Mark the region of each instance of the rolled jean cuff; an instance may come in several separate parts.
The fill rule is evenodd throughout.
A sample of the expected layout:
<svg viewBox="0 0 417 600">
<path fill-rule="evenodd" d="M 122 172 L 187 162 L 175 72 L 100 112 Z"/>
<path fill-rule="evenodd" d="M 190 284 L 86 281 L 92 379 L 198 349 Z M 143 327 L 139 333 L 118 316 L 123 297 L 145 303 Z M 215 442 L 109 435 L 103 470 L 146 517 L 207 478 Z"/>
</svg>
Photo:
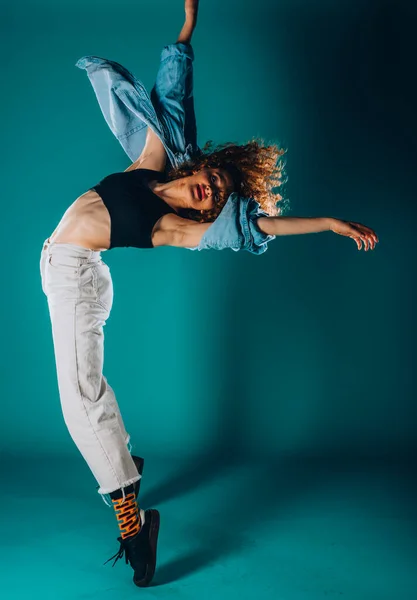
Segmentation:
<svg viewBox="0 0 417 600">
<path fill-rule="evenodd" d="M 119 486 L 119 487 L 108 489 L 100 487 L 97 491 L 101 496 L 107 495 L 117 490 L 118 489 L 122 489 L 122 490 L 132 484 L 140 480 L 142 476 L 139 473 L 138 475 L 128 480 Z"/>
<path fill-rule="evenodd" d="M 188 57 L 192 62 L 194 59 L 194 52 L 192 47 L 190 43 L 177 42 L 173 44 L 169 44 L 163 47 L 161 54 L 160 60 L 161 62 L 170 56 L 183 56 Z"/>
</svg>

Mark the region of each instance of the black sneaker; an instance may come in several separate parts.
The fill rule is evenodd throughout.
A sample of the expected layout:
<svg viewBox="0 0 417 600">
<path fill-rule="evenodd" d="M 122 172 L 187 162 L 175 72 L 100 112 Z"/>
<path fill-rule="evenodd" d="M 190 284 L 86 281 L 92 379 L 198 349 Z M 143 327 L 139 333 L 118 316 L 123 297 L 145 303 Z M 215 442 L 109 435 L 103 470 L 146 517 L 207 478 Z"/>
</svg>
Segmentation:
<svg viewBox="0 0 417 600">
<path fill-rule="evenodd" d="M 115 558 L 112 567 L 124 554 L 126 564 L 130 563 L 134 571 L 133 582 L 139 587 L 144 587 L 148 586 L 154 575 L 156 566 L 157 540 L 159 531 L 160 517 L 159 511 L 155 509 L 149 509 L 144 512 L 141 508 L 140 513 L 142 525 L 140 531 L 135 535 L 124 539 L 120 537 L 117 538 L 120 543 L 119 551 L 113 556 L 107 560 L 104 564 Z"/>
</svg>

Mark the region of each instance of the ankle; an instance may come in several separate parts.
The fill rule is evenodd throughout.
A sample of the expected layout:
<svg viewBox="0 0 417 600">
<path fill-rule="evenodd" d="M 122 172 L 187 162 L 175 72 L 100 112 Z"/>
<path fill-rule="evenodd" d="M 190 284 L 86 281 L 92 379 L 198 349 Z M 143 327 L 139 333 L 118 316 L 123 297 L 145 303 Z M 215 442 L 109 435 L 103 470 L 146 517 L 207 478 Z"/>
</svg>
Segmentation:
<svg viewBox="0 0 417 600">
<path fill-rule="evenodd" d="M 112 499 L 112 503 L 116 516 L 122 540 L 135 535 L 140 531 L 142 525 L 141 518 L 141 512 L 137 503 L 134 492 L 127 494 L 125 498 L 121 497 L 116 499 Z"/>
<path fill-rule="evenodd" d="M 130 494 L 134 492 L 134 484 L 130 484 L 130 485 L 124 488 L 124 489 L 120 488 L 117 490 L 109 494 L 111 500 L 116 500 L 125 497 Z"/>
</svg>

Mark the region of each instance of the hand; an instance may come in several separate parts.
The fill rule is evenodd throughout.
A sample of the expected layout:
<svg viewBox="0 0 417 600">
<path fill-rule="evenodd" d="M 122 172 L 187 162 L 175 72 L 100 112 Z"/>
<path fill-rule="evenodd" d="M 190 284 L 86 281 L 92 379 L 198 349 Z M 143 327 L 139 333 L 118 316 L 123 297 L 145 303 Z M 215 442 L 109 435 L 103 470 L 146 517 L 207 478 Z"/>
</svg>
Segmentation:
<svg viewBox="0 0 417 600">
<path fill-rule="evenodd" d="M 377 236 L 373 230 L 359 223 L 340 220 L 338 219 L 330 219 L 330 230 L 338 234 L 353 238 L 358 246 L 358 250 L 361 250 L 363 241 L 365 249 L 366 252 L 369 248 L 374 249 L 379 240 Z"/>
</svg>

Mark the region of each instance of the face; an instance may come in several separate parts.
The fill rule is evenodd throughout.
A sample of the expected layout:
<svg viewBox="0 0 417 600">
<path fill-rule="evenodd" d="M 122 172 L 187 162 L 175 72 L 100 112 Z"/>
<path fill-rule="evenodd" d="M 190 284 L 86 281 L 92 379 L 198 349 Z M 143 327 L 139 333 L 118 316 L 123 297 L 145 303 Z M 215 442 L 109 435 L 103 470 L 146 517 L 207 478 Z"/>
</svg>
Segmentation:
<svg viewBox="0 0 417 600">
<path fill-rule="evenodd" d="M 183 178 L 184 183 L 186 186 L 186 192 L 190 207 L 199 210 L 207 210 L 211 209 L 223 198 L 227 198 L 234 190 L 234 183 L 232 177 L 225 169 L 219 168 L 203 168 L 195 174 L 191 176 Z"/>
</svg>

